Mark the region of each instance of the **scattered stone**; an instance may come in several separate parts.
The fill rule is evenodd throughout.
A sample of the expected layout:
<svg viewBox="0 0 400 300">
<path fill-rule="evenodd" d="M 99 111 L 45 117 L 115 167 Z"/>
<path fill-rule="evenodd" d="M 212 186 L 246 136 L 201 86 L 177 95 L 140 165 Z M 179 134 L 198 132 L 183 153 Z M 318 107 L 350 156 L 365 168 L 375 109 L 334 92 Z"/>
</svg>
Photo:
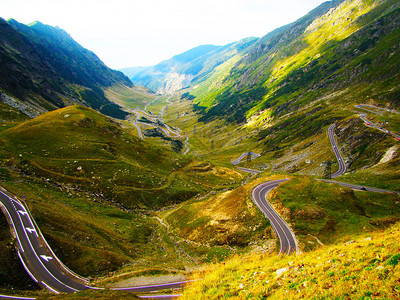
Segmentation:
<svg viewBox="0 0 400 300">
<path fill-rule="evenodd" d="M 344 246 L 346 246 L 350 244 L 355 243 L 355 241 L 353 240 L 351 240 L 349 241 L 345 243 L 344 242 Z"/>
<path fill-rule="evenodd" d="M 81 165 L 80 167 L 79 165 L 77 168 L 78 171 L 81 171 L 82 169 Z"/>
<path fill-rule="evenodd" d="M 288 271 L 288 268 L 283 268 L 279 269 L 276 271 L 277 277 L 281 276 L 282 274 Z"/>
</svg>

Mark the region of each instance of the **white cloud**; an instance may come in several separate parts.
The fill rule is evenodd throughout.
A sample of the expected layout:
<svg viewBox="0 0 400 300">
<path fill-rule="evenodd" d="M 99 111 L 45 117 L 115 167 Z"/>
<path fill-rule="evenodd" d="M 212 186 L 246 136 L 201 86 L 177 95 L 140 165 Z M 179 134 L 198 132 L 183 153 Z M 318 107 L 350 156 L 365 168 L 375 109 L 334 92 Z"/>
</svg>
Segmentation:
<svg viewBox="0 0 400 300">
<path fill-rule="evenodd" d="M 201 44 L 214 44 L 221 45 L 250 36 L 261 36 L 278 27 L 294 21 L 324 1 L 324 0 L 170 0 L 111 0 L 71 0 L 67 1 L 45 0 L 2 0 L 2 18 L 14 18 L 21 23 L 28 23 L 37 20 L 53 26 L 58 26 L 66 30 L 75 39 L 85 47 L 95 52 L 109 66 L 115 68 L 142 65 L 150 65 Z"/>
</svg>

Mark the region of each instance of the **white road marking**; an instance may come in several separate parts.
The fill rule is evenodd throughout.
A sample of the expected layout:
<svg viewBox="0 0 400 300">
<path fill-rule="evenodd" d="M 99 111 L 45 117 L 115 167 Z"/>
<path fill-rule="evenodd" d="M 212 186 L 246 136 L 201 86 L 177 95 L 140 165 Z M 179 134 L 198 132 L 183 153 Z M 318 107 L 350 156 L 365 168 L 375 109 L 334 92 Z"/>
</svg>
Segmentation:
<svg viewBox="0 0 400 300">
<path fill-rule="evenodd" d="M 24 228 L 30 233 L 34 232 L 36 235 L 37 237 L 38 235 L 36 231 L 36 229 L 28 227 Z"/>
<path fill-rule="evenodd" d="M 41 258 L 47 262 L 50 260 L 52 260 L 52 257 L 51 256 L 41 255 L 40 256 Z"/>
</svg>

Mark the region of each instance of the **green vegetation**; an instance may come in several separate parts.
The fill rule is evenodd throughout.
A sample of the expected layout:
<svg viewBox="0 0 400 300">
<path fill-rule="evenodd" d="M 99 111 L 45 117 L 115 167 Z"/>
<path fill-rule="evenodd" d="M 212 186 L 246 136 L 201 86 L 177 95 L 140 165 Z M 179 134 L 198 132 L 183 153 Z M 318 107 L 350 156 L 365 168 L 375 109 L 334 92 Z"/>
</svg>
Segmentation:
<svg viewBox="0 0 400 300">
<path fill-rule="evenodd" d="M 79 274 L 90 276 L 106 275 L 125 266 L 124 272 L 135 273 L 145 271 L 150 268 L 162 273 L 167 268 L 175 268 L 178 272 L 184 272 L 186 264 L 192 265 L 193 261 L 181 261 L 179 253 L 175 253 L 175 244 L 163 230 L 158 221 L 150 216 L 147 210 L 183 201 L 201 192 L 236 186 L 241 179 L 241 175 L 228 169 L 212 165 L 200 174 L 197 166 L 204 163 L 181 157 L 168 149 L 140 140 L 105 117 L 91 109 L 80 106 L 72 106 L 44 114 L 37 118 L 13 126 L 0 132 L 1 146 L 1 161 L 0 176 L 3 181 L 2 185 L 20 198 L 25 197 L 34 217 L 50 244 L 62 261 Z"/>
<path fill-rule="evenodd" d="M 207 190 L 197 179 L 192 177 L 183 167 L 189 163 L 189 159 L 180 157 L 164 148 L 153 145 L 136 138 L 94 111 L 80 106 L 74 106 L 48 113 L 2 132 L 2 157 L 8 166 L 19 169 L 23 173 L 57 183 L 68 189 L 83 189 L 102 196 L 112 201 L 117 202 L 127 208 L 156 206 L 185 200 L 200 191 Z M 223 187 L 226 183 L 235 185 L 238 175 L 229 175 L 215 171 L 211 175 L 215 183 L 214 188 Z M 215 182 L 215 174 L 220 177 Z"/>
<path fill-rule="evenodd" d="M 326 6 L 338 4 L 333 2 L 301 19 L 277 34 L 259 41 L 257 47 L 253 47 L 247 55 L 236 63 L 233 68 L 225 67 L 226 71 L 211 85 L 205 82 L 193 88 L 192 94 L 196 96 L 195 102 L 205 107 L 201 120 L 208 121 L 218 117 L 223 117 L 230 121 L 242 122 L 264 118 L 263 111 L 272 110 L 273 119 L 263 120 L 273 126 L 270 130 L 276 130 L 276 121 L 282 124 L 287 117 L 296 118 L 291 113 L 310 103 L 309 110 L 315 109 L 324 104 L 341 106 L 339 102 L 327 101 L 328 94 L 347 93 L 337 100 L 345 98 L 347 102 L 360 100 L 360 96 L 365 99 L 367 95 L 381 103 L 396 103 L 398 75 L 398 52 L 391 46 L 397 44 L 399 37 L 394 21 L 399 12 L 397 3 L 393 1 L 346 1 L 331 10 Z M 387 86 L 393 87 L 392 91 L 387 93 Z M 291 31 L 289 40 L 285 39 L 290 29 Z M 220 66 L 214 72 L 213 76 L 217 76 Z M 327 123 L 330 118 L 323 118 Z"/>
<path fill-rule="evenodd" d="M 315 237 L 322 243 L 333 243 L 339 240 L 350 239 L 363 232 L 370 232 L 399 221 L 400 216 L 399 195 L 395 194 L 379 194 L 371 192 L 356 191 L 334 184 L 330 184 L 307 177 L 302 176 L 293 178 L 271 193 L 270 200 L 275 207 L 281 207 L 287 222 L 291 224 L 294 231 L 301 243 L 302 250 L 309 250 L 319 245 L 315 241 Z"/>
<path fill-rule="evenodd" d="M 156 96 L 150 91 L 143 87 L 136 86 L 130 87 L 123 85 L 115 85 L 105 90 L 105 95 L 108 99 L 124 108 L 124 109 L 128 111 L 131 109 L 143 109 L 146 103 L 150 102 Z"/>
<path fill-rule="evenodd" d="M 399 142 L 390 135 L 364 125 L 364 122 L 357 118 L 350 118 L 340 123 L 337 132 L 339 141 L 343 146 L 343 151 L 346 158 L 349 162 L 349 173 L 341 177 L 341 180 L 369 186 L 373 186 L 396 191 L 400 191 L 399 186 L 400 175 L 398 169 L 400 158 L 397 153 L 399 149 Z"/>
<path fill-rule="evenodd" d="M 270 231 L 269 222 L 253 202 L 250 197 L 251 191 L 255 185 L 263 181 L 267 180 L 267 178 L 262 178 L 232 190 L 200 198 L 187 201 L 183 203 L 171 210 L 160 212 L 159 216 L 162 217 L 164 222 L 171 228 L 171 232 L 179 236 L 197 243 L 211 245 L 228 245 L 232 247 L 242 247 L 250 245 L 255 245 L 259 243 L 263 246 L 263 242 L 264 236 L 270 237 Z M 280 177 L 271 177 L 270 180 L 275 179 Z"/>
<path fill-rule="evenodd" d="M 226 299 L 230 298 L 245 299 L 352 299 L 392 299 L 400 297 L 400 288 L 397 280 L 400 275 L 398 261 L 400 249 L 397 241 L 400 237 L 400 228 L 398 224 L 382 232 L 362 234 L 356 241 L 352 240 L 332 246 L 326 246 L 316 251 L 296 256 L 272 256 L 265 254 L 255 254 L 237 257 L 227 261 L 223 264 L 215 264 L 207 266 L 194 276 L 202 280 L 193 282 L 183 293 L 183 299 Z"/>
<path fill-rule="evenodd" d="M 208 46 L 199 47 L 153 67 L 134 71 L 140 80 L 157 71 L 163 73 L 151 79 L 152 88 L 172 89 L 192 84 L 170 96 L 156 96 L 147 89 L 129 86 L 121 74 L 112 72 L 108 78 L 73 80 L 67 76 L 70 70 L 63 70 L 57 91 L 62 102 L 49 102 L 46 92 L 34 93 L 41 107 L 52 110 L 78 99 L 100 111 L 115 116 L 120 106 L 128 110 L 148 108 L 154 114 L 164 113 L 164 123 L 180 129 L 189 142 L 190 155 L 180 155 L 160 145 L 162 136 L 148 119 L 142 118 L 149 126 L 141 125 L 144 134 L 159 137 L 138 139 L 134 123 L 136 116 L 120 122 L 123 127 L 89 108 L 72 106 L 50 112 L 31 120 L 4 104 L 0 104 L 0 179 L 5 187 L 20 198 L 24 197 L 39 226 L 61 260 L 79 274 L 94 277 L 96 284 L 108 286 L 142 276 L 187 276 L 202 263 L 223 262 L 209 267 L 195 275 L 205 281 L 195 283 L 184 294 L 187 299 L 240 298 L 290 297 L 321 298 L 378 298 L 399 297 L 398 274 L 400 226 L 396 225 L 384 234 L 380 231 L 400 220 L 399 195 L 391 193 L 380 194 L 354 190 L 316 180 L 321 177 L 327 160 L 333 160 L 332 171 L 337 167 L 326 129 L 335 122 L 335 134 L 349 170 L 340 180 L 399 191 L 399 143 L 390 135 L 368 127 L 355 115 L 361 112 L 354 104 L 367 104 L 398 109 L 400 76 L 399 29 L 400 3 L 392 0 L 349 0 L 328 2 L 292 24 L 283 27 L 258 40 L 252 38 L 222 47 Z M 278 250 L 277 239 L 268 221 L 250 199 L 250 191 L 257 183 L 282 178 L 291 178 L 269 194 L 270 202 L 294 230 L 304 255 L 296 257 L 272 257 L 264 253 Z M 10 260 L 12 244 L 0 218 L 0 232 L 5 250 L 0 259 L 0 268 L 9 260 L 16 270 L 1 273 L 7 286 L 22 273 L 14 255 Z M 265 171 L 254 177 L 234 169 L 231 162 L 247 151 L 259 153 L 261 157 L 239 165 Z M 385 111 L 381 116 L 361 109 L 372 122 L 383 123 L 392 131 L 399 131 L 399 116 Z M 79 298 L 104 297 L 122 298 L 127 295 L 109 291 L 87 291 L 74 296 Z M 40 24 L 30 26 L 50 36 L 66 34 Z M 48 46 L 68 62 L 70 50 L 61 40 L 64 50 Z M 24 31 L 24 36 L 37 37 L 37 33 L 11 21 L 12 26 Z M 180 82 L 174 81 L 172 71 L 183 76 Z M 174 144 L 176 152 L 183 146 L 182 139 Z M 15 37 L 15 45 L 23 43 Z"/>
</svg>

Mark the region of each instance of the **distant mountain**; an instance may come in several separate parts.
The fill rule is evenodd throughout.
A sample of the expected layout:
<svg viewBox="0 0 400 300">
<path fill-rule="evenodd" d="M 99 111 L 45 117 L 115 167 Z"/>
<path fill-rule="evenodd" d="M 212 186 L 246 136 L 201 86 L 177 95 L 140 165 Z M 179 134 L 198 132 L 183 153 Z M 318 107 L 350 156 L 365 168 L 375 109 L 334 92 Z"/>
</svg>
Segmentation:
<svg viewBox="0 0 400 300">
<path fill-rule="evenodd" d="M 70 35 L 60 28 L 50 26 L 37 22 L 27 25 L 22 24 L 12 19 L 8 21 L 0 18 L 0 77 L 1 101 L 7 104 L 18 108 L 31 116 L 36 116 L 43 112 L 76 103 L 89 106 L 105 114 L 118 118 L 124 118 L 127 114 L 117 105 L 108 100 L 102 91 L 114 85 L 122 85 L 133 88 L 132 82 L 121 72 L 110 69 L 92 52 L 84 48 L 72 39 Z"/>
<path fill-rule="evenodd" d="M 185 87 L 189 85 L 193 82 L 204 76 L 220 64 L 226 61 L 236 54 L 255 42 L 257 38 L 248 38 L 241 41 L 224 46 L 203 45 L 189 50 L 181 54 L 177 55 L 154 66 L 146 67 L 140 67 L 126 68 L 121 70 L 136 84 L 145 86 L 157 93 L 170 93 Z"/>
</svg>

